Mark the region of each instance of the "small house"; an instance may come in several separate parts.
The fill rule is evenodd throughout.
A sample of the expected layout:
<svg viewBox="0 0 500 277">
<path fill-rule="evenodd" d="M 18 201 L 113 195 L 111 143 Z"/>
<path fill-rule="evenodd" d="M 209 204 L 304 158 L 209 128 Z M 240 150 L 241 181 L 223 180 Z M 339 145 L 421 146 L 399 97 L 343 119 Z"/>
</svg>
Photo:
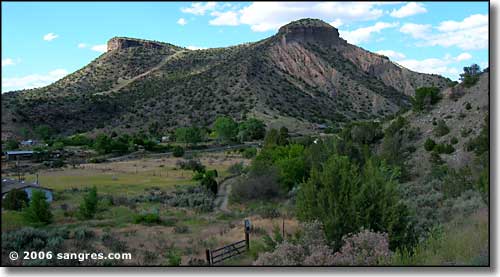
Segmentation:
<svg viewBox="0 0 500 277">
<path fill-rule="evenodd" d="M 33 157 L 34 153 L 34 151 L 23 150 L 19 150 L 17 151 L 8 151 L 6 152 L 6 156 L 7 160 L 16 160 L 17 158 L 24 159 L 30 159 Z"/>
<path fill-rule="evenodd" d="M 52 189 L 42 187 L 37 183 L 33 183 L 6 178 L 2 178 L 2 187 L 1 191 L 2 195 L 2 199 L 4 199 L 9 192 L 15 189 L 18 189 L 23 190 L 27 193 L 28 197 L 28 199 L 31 199 L 32 194 L 34 189 L 35 190 L 39 190 L 44 192 L 47 202 L 52 202 L 53 200 L 53 193 Z"/>
</svg>

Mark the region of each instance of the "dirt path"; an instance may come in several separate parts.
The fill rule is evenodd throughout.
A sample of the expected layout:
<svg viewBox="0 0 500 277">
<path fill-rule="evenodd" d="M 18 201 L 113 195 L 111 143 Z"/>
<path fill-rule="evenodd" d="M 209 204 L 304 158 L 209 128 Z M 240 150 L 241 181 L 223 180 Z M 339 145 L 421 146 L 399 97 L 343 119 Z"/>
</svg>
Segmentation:
<svg viewBox="0 0 500 277">
<path fill-rule="evenodd" d="M 216 198 L 214 202 L 216 209 L 226 212 L 230 211 L 227 206 L 228 206 L 228 199 L 231 192 L 231 188 L 232 186 L 240 175 L 235 175 L 237 176 L 232 176 L 227 178 L 220 183 L 219 189 Z"/>
<path fill-rule="evenodd" d="M 159 69 L 168 62 L 178 57 L 187 52 L 188 51 L 182 50 L 178 52 L 176 52 L 176 53 L 169 56 L 168 56 L 155 66 L 148 70 L 147 71 L 135 76 L 132 78 L 124 81 L 107 91 L 96 93 L 98 95 L 103 95 L 118 91 L 133 82 Z"/>
</svg>

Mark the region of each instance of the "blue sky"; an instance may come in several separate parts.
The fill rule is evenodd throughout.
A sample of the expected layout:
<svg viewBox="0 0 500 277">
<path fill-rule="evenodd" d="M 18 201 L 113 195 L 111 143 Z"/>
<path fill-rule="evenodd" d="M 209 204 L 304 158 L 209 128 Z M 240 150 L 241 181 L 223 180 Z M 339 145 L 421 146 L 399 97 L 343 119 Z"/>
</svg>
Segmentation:
<svg viewBox="0 0 500 277">
<path fill-rule="evenodd" d="M 456 80 L 463 67 L 472 63 L 478 63 L 482 68 L 488 65 L 488 2 L 288 2 L 108 2 L 94 3 L 90 2 L 2 2 L 2 92 L 18 89 L 44 86 L 86 65 L 104 52 L 107 40 L 115 36 L 125 36 L 162 41 L 185 47 L 196 48 L 220 47 L 256 41 L 273 35 L 279 27 L 293 20 L 309 17 L 322 19 L 338 28 L 342 37 L 352 43 L 371 51 L 387 55 L 394 61 L 408 68 L 421 72 L 436 73 Z"/>
</svg>

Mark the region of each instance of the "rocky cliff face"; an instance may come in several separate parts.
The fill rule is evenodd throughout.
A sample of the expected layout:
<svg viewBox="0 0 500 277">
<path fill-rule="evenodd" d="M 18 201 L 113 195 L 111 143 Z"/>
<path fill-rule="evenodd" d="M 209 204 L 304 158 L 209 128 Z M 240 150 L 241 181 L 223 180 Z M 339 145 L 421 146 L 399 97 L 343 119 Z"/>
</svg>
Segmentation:
<svg viewBox="0 0 500 277">
<path fill-rule="evenodd" d="M 317 123 L 340 124 L 353 120 L 378 118 L 392 114 L 409 105 L 409 98 L 419 86 L 436 86 L 441 88 L 446 85 L 446 79 L 440 76 L 416 73 L 392 63 L 389 59 L 348 43 L 340 37 L 337 29 L 320 20 L 304 19 L 283 26 L 276 35 L 258 42 L 232 47 L 192 51 L 166 43 L 131 38 L 117 37 L 108 40 L 108 51 L 83 68 L 48 86 L 31 90 L 6 93 L 2 95 L 2 135 L 16 135 L 22 128 L 31 129 L 37 125 L 45 124 L 62 133 L 111 131 L 130 132 L 142 130 L 152 123 L 158 123 L 164 130 L 186 125 L 206 126 L 212 124 L 217 116 L 223 114 L 239 119 L 252 114 L 259 115 L 270 125 L 274 121 L 286 125 L 291 130 L 300 122 L 300 126 L 312 126 Z"/>
<path fill-rule="evenodd" d="M 278 36 L 281 36 L 282 42 L 285 44 L 291 42 L 303 42 L 307 43 L 309 42 L 318 43 L 330 46 L 340 44 L 344 44 L 347 42 L 340 38 L 338 30 L 330 25 L 324 22 L 319 20 L 309 19 L 303 19 L 296 21 L 292 22 L 284 26 L 279 29 Z"/>
<path fill-rule="evenodd" d="M 118 37 L 114 37 L 107 42 L 107 51 L 119 50 L 128 48 L 133 47 L 142 47 L 146 48 L 159 49 L 165 47 L 165 45 L 164 44 L 152 41 L 135 39 L 131 38 Z"/>
</svg>

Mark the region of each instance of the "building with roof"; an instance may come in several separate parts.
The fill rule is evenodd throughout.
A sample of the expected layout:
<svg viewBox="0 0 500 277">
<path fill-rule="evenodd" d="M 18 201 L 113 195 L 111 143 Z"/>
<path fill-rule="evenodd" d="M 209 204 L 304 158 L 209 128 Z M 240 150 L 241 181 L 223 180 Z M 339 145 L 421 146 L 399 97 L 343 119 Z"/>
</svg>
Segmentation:
<svg viewBox="0 0 500 277">
<path fill-rule="evenodd" d="M 24 159 L 28 159 L 33 157 L 34 153 L 34 151 L 28 150 L 17 150 L 15 151 L 8 151 L 6 152 L 6 156 L 7 160 L 16 160 L 18 157 Z"/>
<path fill-rule="evenodd" d="M 32 194 L 34 190 L 39 190 L 44 192 L 47 202 L 52 202 L 53 200 L 53 193 L 52 189 L 48 188 L 42 187 L 37 183 L 33 183 L 22 181 L 20 181 L 8 178 L 2 178 L 2 186 L 1 191 L 2 195 L 2 199 L 4 199 L 9 192 L 15 189 L 23 190 L 27 193 L 28 197 L 28 199 L 31 199 Z"/>
</svg>

